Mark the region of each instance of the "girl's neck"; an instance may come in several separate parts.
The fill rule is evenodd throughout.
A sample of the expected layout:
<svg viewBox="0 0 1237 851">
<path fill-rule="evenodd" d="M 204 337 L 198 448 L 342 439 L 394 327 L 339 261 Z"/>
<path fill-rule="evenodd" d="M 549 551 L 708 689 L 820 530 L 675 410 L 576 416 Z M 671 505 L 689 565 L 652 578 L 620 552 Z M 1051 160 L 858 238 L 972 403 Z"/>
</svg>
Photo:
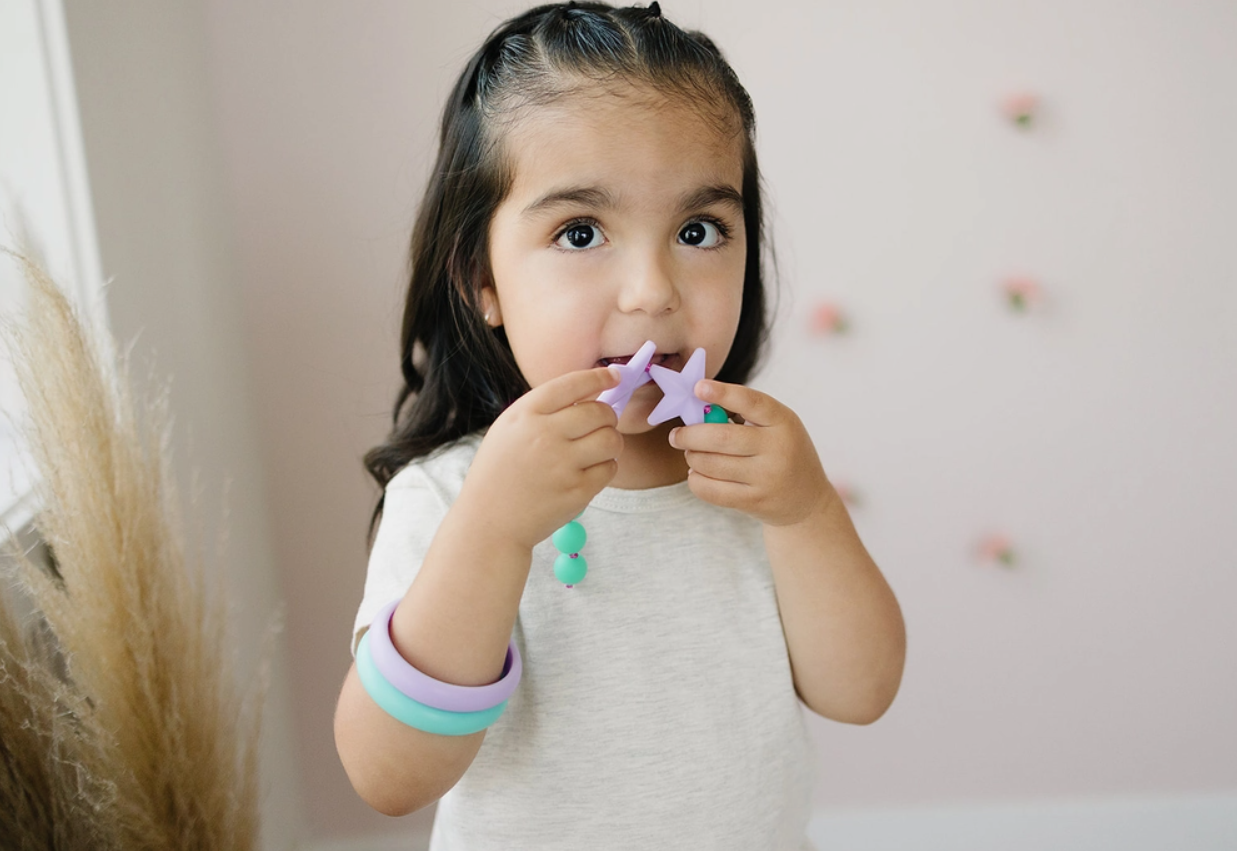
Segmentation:
<svg viewBox="0 0 1237 851">
<path fill-rule="evenodd" d="M 683 452 L 670 446 L 668 436 L 673 424 L 666 423 L 648 432 L 624 435 L 624 448 L 618 459 L 618 472 L 608 486 L 616 488 L 634 490 L 665 486 L 682 482 L 687 478 L 688 468 Z"/>
</svg>

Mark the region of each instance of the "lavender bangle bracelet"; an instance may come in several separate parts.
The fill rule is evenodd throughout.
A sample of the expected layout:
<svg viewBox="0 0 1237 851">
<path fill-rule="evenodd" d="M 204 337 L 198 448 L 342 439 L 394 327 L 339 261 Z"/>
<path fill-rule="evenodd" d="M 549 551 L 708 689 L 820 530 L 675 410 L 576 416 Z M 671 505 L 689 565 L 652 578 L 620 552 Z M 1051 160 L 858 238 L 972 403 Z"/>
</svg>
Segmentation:
<svg viewBox="0 0 1237 851">
<path fill-rule="evenodd" d="M 371 655 L 375 665 L 385 680 L 405 695 L 424 705 L 452 712 L 475 712 L 491 709 L 509 698 L 521 679 L 522 665 L 520 654 L 513 641 L 509 645 L 501 678 L 493 684 L 473 687 L 450 684 L 432 678 L 416 669 L 400 655 L 390 639 L 390 623 L 394 612 L 400 601 L 397 599 L 382 609 L 375 618 L 369 631 Z"/>
</svg>

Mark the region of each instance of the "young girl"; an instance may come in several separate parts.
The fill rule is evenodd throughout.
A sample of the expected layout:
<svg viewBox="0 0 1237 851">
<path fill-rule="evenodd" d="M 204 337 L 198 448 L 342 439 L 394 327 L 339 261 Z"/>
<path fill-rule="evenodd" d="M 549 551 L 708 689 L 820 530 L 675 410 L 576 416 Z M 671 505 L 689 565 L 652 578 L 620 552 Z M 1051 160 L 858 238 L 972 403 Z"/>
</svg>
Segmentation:
<svg viewBox="0 0 1237 851">
<path fill-rule="evenodd" d="M 402 342 L 403 387 L 390 440 L 369 453 L 366 465 L 385 489 L 353 640 L 357 661 L 344 682 L 336 717 L 336 748 L 358 794 L 382 813 L 404 814 L 439 801 L 431 849 L 797 849 L 806 847 L 813 757 L 799 703 L 828 718 L 861 725 L 881 717 L 898 689 L 905 654 L 899 605 L 861 543 L 797 415 L 770 396 L 746 387 L 765 334 L 761 203 L 751 101 L 711 40 L 665 21 L 658 7 L 616 9 L 593 2 L 538 7 L 497 29 L 456 82 L 443 116 L 438 159 L 416 224 Z M 659 381 L 637 386 L 624 408 L 597 400 L 640 367 L 623 367 L 650 340 L 650 363 L 731 414 L 731 422 L 648 424 L 663 393 Z M 559 581 L 554 564 L 578 551 L 588 573 Z M 588 541 L 546 540 L 578 517 Z M 687 366 L 696 349 L 705 350 L 702 381 Z"/>
</svg>

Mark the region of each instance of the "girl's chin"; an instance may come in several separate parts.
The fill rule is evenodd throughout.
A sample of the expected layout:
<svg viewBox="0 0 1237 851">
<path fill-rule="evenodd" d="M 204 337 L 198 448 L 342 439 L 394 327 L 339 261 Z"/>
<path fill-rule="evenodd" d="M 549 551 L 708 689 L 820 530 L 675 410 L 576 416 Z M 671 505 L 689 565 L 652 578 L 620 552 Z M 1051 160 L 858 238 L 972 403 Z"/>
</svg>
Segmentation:
<svg viewBox="0 0 1237 851">
<path fill-rule="evenodd" d="M 661 428 L 661 426 L 654 426 L 649 424 L 646 419 L 642 419 L 634 418 L 629 422 L 625 415 L 618 425 L 618 430 L 620 434 L 631 436 L 646 434 Z"/>
</svg>

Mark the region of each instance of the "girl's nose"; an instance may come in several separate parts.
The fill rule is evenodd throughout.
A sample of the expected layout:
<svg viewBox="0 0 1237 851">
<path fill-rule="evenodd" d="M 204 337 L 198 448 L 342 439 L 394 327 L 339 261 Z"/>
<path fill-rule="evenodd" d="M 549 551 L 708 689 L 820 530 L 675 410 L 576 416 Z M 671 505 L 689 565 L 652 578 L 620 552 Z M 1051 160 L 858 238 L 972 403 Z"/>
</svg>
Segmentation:
<svg viewBox="0 0 1237 851">
<path fill-rule="evenodd" d="M 624 313 L 643 312 L 653 315 L 678 309 L 680 298 L 670 258 L 666 252 L 651 252 L 643 255 L 640 262 L 635 264 L 625 276 L 619 298 L 618 308 Z"/>
</svg>

